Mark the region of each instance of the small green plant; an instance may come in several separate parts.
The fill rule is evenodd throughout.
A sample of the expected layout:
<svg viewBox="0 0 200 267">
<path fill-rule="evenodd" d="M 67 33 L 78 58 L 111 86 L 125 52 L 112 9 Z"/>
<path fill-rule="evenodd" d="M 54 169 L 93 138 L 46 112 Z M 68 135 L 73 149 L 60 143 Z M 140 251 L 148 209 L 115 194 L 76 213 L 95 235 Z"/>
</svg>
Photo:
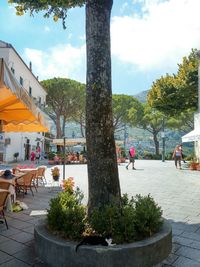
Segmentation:
<svg viewBox="0 0 200 267">
<path fill-rule="evenodd" d="M 54 160 L 54 158 L 56 154 L 57 153 L 51 152 L 48 154 L 48 159 L 50 160 Z"/>
<path fill-rule="evenodd" d="M 112 233 L 113 241 L 117 243 L 128 243 L 148 237 L 155 233 L 159 230 L 162 225 L 163 221 L 161 208 L 154 202 L 153 198 L 149 195 L 144 197 L 137 195 L 135 199 L 133 198 L 129 199 L 126 193 L 122 198 L 122 205 L 120 209 L 118 206 L 111 206 L 109 205 L 95 210 L 89 219 L 89 223 L 96 233 L 103 235 L 107 234 Z"/>
<path fill-rule="evenodd" d="M 64 192 L 59 193 L 56 198 L 52 199 L 50 203 L 50 208 L 47 215 L 48 225 L 51 231 L 58 233 L 65 238 L 72 240 L 76 240 L 80 238 L 85 229 L 85 225 L 84 220 L 86 214 L 85 207 L 81 203 L 83 196 L 82 192 L 77 188 L 75 191 L 71 192 L 68 190 Z"/>
<path fill-rule="evenodd" d="M 17 161 L 17 159 L 19 155 L 19 152 L 15 152 L 13 155 L 13 158 L 14 156 L 16 163 Z"/>
<path fill-rule="evenodd" d="M 153 198 L 150 195 L 146 196 L 136 195 L 136 196 L 134 200 L 135 210 L 134 225 L 136 232 L 136 239 L 140 239 L 152 236 L 154 233 L 158 232 L 163 223 L 161 206 L 160 208 L 155 202 Z"/>
<path fill-rule="evenodd" d="M 138 195 L 134 198 L 129 199 L 127 194 L 124 194 L 121 200 L 121 207 L 114 205 L 107 205 L 94 210 L 88 218 L 86 214 L 86 208 L 81 203 L 83 196 L 83 194 L 78 187 L 74 191 L 74 182 L 72 177 L 69 177 L 65 182 L 63 186 L 64 192 L 59 193 L 56 198 L 52 199 L 50 203 L 50 208 L 47 216 L 48 226 L 51 231 L 60 235 L 61 236 L 70 240 L 79 240 L 83 235 L 92 234 L 96 234 L 104 237 L 107 234 L 111 234 L 114 243 L 128 243 L 152 236 L 154 233 L 158 232 L 163 222 L 161 208 L 158 206 L 150 195 L 142 197 L 143 196 Z"/>
</svg>

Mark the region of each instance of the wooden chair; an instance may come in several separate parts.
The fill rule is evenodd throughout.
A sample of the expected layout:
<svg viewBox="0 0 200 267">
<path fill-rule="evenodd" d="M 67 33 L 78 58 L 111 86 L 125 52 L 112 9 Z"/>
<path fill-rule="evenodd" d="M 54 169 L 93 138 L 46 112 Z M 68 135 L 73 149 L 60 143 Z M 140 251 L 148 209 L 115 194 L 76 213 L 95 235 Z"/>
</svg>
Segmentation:
<svg viewBox="0 0 200 267">
<path fill-rule="evenodd" d="M 34 195 L 32 189 L 32 187 L 34 187 L 37 193 L 37 189 L 34 181 L 36 173 L 34 172 L 36 171 L 30 171 L 26 173 L 22 176 L 22 177 L 16 180 L 16 192 L 18 192 L 22 191 L 23 193 L 23 198 L 25 193 L 26 194 L 27 194 L 27 190 L 30 190 L 32 194 L 33 197 Z"/>
<path fill-rule="evenodd" d="M 9 190 L 9 188 L 11 184 L 12 183 L 10 183 L 6 181 L 0 181 L 0 189 Z"/>
<path fill-rule="evenodd" d="M 4 212 L 4 209 L 6 205 L 6 201 L 9 194 L 9 191 L 7 190 L 3 190 L 5 191 L 0 191 L 0 214 L 2 215 L 6 225 L 6 226 L 8 230 L 8 226 Z"/>
<path fill-rule="evenodd" d="M 10 183 L 6 181 L 0 181 L 0 189 L 8 190 L 10 192 L 11 202 L 14 203 L 15 197 L 15 188 L 14 184 Z"/>
<path fill-rule="evenodd" d="M 47 184 L 47 182 L 45 176 L 46 166 L 40 166 L 39 168 L 38 166 L 37 175 L 37 179 L 42 181 L 43 185 L 46 184 Z M 38 186 L 38 181 L 37 184 Z"/>
</svg>

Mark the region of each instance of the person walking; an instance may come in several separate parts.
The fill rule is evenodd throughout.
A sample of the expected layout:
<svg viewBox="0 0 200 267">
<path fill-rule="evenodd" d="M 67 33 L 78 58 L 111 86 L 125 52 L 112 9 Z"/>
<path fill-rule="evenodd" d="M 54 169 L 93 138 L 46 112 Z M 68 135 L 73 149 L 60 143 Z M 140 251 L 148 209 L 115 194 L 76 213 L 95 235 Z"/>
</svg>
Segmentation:
<svg viewBox="0 0 200 267">
<path fill-rule="evenodd" d="M 134 164 L 135 162 L 135 148 L 133 147 L 132 146 L 129 150 L 129 162 L 127 166 L 126 167 L 127 171 L 129 166 L 132 162 L 132 169 L 135 170 Z"/>
<path fill-rule="evenodd" d="M 179 169 L 181 169 L 182 152 L 182 150 L 180 146 L 181 145 L 177 145 L 174 150 L 172 157 L 174 159 L 176 168 L 178 168 L 178 164 L 179 165 Z"/>
</svg>

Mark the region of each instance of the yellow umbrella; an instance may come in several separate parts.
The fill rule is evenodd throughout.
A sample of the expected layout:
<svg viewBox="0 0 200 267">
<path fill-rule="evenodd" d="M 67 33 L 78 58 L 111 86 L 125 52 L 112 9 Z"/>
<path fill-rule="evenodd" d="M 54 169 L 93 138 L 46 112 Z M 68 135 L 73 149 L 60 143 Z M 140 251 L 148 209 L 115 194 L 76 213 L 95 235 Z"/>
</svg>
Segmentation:
<svg viewBox="0 0 200 267">
<path fill-rule="evenodd" d="M 49 129 L 48 122 L 44 118 L 42 114 L 40 109 L 35 105 L 30 97 L 23 87 L 20 87 L 18 83 L 6 64 L 2 58 L 0 60 L 0 111 L 1 131 L 9 132 L 13 131 L 14 132 L 22 132 L 26 131 L 29 132 L 47 132 Z"/>
</svg>

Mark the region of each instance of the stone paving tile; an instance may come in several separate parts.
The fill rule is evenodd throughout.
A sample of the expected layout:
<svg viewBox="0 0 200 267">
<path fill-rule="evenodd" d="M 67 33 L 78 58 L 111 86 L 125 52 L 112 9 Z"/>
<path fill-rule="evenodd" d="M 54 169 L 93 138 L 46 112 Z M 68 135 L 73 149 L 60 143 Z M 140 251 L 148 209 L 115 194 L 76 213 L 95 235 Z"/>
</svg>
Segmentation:
<svg viewBox="0 0 200 267">
<path fill-rule="evenodd" d="M 9 241 L 3 243 L 3 245 L 1 247 L 1 251 L 8 253 L 10 255 L 12 255 L 17 252 L 25 248 L 26 248 L 26 246 L 22 244 L 20 244 L 20 243 L 10 239 Z"/>
<path fill-rule="evenodd" d="M 175 267 L 198 267 L 200 266 L 199 262 L 194 261 L 194 260 L 189 259 L 185 257 L 180 256 L 182 257 L 178 257 L 178 259 L 174 262 L 172 266 Z"/>
<path fill-rule="evenodd" d="M 12 257 L 6 253 L 5 253 L 1 251 L 0 252 L 0 265 L 12 259 Z"/>
<path fill-rule="evenodd" d="M 11 238 L 16 241 L 22 243 L 24 243 L 32 241 L 34 239 L 34 235 L 29 233 L 24 232 L 20 232 L 22 233 L 19 233 L 15 235 L 14 234 Z"/>
<path fill-rule="evenodd" d="M 19 260 L 20 260 L 26 263 L 31 265 L 32 266 L 34 264 L 37 257 L 37 255 L 36 255 L 34 247 L 26 247 L 26 248 L 14 254 L 13 256 Z"/>
<path fill-rule="evenodd" d="M 16 228 L 20 230 L 24 228 L 30 227 L 31 225 L 32 224 L 23 221 L 17 220 L 12 220 L 9 222 L 8 223 L 9 228 L 10 226 L 14 228 Z"/>
<path fill-rule="evenodd" d="M 30 226 L 32 227 L 24 228 L 23 231 L 27 233 L 34 234 L 34 225 Z"/>
<path fill-rule="evenodd" d="M 22 261 L 15 259 L 10 260 L 12 261 L 8 261 L 4 263 L 1 265 L 0 266 L 5 267 L 28 267 L 28 266 L 30 267 L 30 264 L 25 263 Z"/>
<path fill-rule="evenodd" d="M 181 237 L 182 237 L 194 240 L 199 241 L 200 241 L 200 233 L 195 233 L 197 232 L 193 233 L 183 232 L 182 234 L 181 232 Z"/>
<path fill-rule="evenodd" d="M 177 255 L 186 257 L 190 259 L 192 259 L 198 262 L 199 262 L 199 267 L 200 265 L 200 250 L 198 249 L 196 249 L 188 247 L 183 246 L 179 248 L 176 252 Z"/>
<path fill-rule="evenodd" d="M 175 235 L 180 235 L 185 232 L 183 231 L 185 230 L 181 230 L 179 229 L 173 228 L 172 230 L 172 234 Z"/>
<path fill-rule="evenodd" d="M 5 226 L 2 230 L 0 226 L 0 235 L 2 235 L 6 237 L 8 237 L 12 236 L 12 235 L 20 232 L 21 230 L 14 228 L 13 228 L 9 226 L 9 230 L 8 228 L 7 230 Z"/>
<path fill-rule="evenodd" d="M 8 241 L 9 241 L 9 238 L 5 237 L 4 236 L 0 235 L 0 249 L 1 247 L 1 243 Z"/>
<path fill-rule="evenodd" d="M 164 260 L 162 264 L 173 265 L 173 263 L 177 260 L 179 256 L 172 253 L 171 253 L 169 257 L 165 260 Z"/>
</svg>

